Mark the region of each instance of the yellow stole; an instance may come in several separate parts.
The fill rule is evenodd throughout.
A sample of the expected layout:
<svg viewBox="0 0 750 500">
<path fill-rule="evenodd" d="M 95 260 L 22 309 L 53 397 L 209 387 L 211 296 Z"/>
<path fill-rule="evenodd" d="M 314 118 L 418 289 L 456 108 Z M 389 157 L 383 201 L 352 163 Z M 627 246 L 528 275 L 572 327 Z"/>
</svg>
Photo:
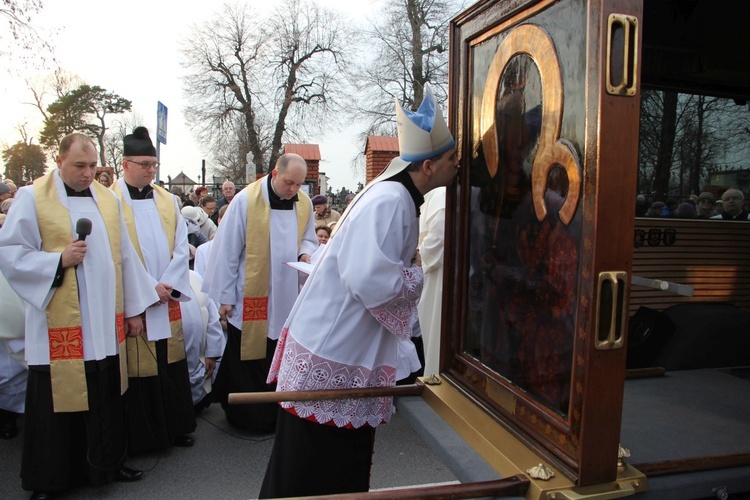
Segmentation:
<svg viewBox="0 0 750 500">
<path fill-rule="evenodd" d="M 128 372 L 130 377 L 147 377 L 156 376 L 158 372 L 155 342 L 147 340 L 147 336 L 127 337 L 127 350 Z M 166 235 L 171 258 L 174 250 L 174 240 L 178 221 L 174 206 L 174 199 L 172 194 L 158 186 L 153 186 L 155 203 Z M 180 361 L 186 358 L 180 308 L 179 302 L 170 299 L 168 303 L 171 335 L 167 342 L 168 364 Z M 145 268 L 145 263 L 139 241 L 132 207 L 125 202 L 119 186 L 119 182 L 115 182 L 111 188 L 122 202 L 123 214 L 131 241 L 141 261 Z"/>
<path fill-rule="evenodd" d="M 245 280 L 243 294 L 243 306 L 241 348 L 241 360 L 253 360 L 266 358 L 270 248 L 270 205 L 262 196 L 262 183 L 269 181 L 264 177 L 247 186 L 248 209 L 247 216 L 245 260 Z M 306 193 L 299 191 L 296 206 L 298 233 L 298 250 L 310 218 L 311 208 L 310 200 Z"/>
<path fill-rule="evenodd" d="M 85 411 L 89 410 L 84 360 L 82 326 L 75 266 L 64 269 L 63 283 L 55 292 L 46 310 L 50 355 L 50 369 L 53 407 L 55 413 Z M 69 211 L 62 203 L 58 194 L 53 170 L 35 181 L 33 186 L 38 220 L 43 249 L 48 252 L 62 252 L 73 239 Z M 121 394 L 127 389 L 127 377 L 124 371 L 126 357 L 124 350 L 125 341 L 124 314 L 120 221 L 118 204 L 105 187 L 93 182 L 90 189 L 96 194 L 95 200 L 105 224 L 111 249 L 116 280 L 115 325 L 119 348 L 121 368 Z"/>
</svg>

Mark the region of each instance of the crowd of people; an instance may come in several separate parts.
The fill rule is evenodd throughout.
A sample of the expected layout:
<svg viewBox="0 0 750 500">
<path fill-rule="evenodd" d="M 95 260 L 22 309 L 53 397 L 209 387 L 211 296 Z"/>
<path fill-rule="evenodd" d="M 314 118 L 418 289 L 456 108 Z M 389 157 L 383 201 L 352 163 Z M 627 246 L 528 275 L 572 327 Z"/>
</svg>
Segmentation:
<svg viewBox="0 0 750 500">
<path fill-rule="evenodd" d="M 221 404 L 229 424 L 258 432 L 276 432 L 276 441 L 261 493 L 262 497 L 367 491 L 375 428 L 391 419 L 392 398 L 249 405 L 228 405 L 229 393 L 391 386 L 422 373 L 424 361 L 417 307 L 422 291 L 423 274 L 417 244 L 426 236 L 419 231 L 420 208 L 428 193 L 453 181 L 458 168 L 455 143 L 429 89 L 422 107 L 414 113 L 398 108 L 400 155 L 357 196 L 347 196 L 344 214 L 333 209 L 325 195 L 308 196 L 301 188 L 307 175 L 306 160 L 295 154 L 282 154 L 271 172 L 238 192 L 231 181 L 224 182 L 219 201 L 200 186 L 184 200 L 154 182 L 159 163 L 147 129 L 139 126 L 123 140 L 122 178 L 98 169 L 96 144 L 84 134 L 71 133 L 61 141 L 55 169 L 18 190 L 10 180 L 0 184 L 0 283 L 4 329 L 0 334 L 0 439 L 14 439 L 19 433 L 19 414 L 23 414 L 22 486 L 36 500 L 50 499 L 78 485 L 140 480 L 144 472 L 126 466 L 127 457 L 172 446 L 192 447 L 197 414 L 213 402 Z M 311 263 L 304 280 L 294 263 Z M 432 242 L 427 254 L 443 249 Z"/>
<path fill-rule="evenodd" d="M 636 199 L 636 216 L 643 217 L 688 219 L 702 219 L 744 221 L 750 220 L 750 207 L 746 204 L 744 194 L 740 189 L 732 188 L 720 189 L 718 198 L 713 192 L 705 191 L 697 195 L 693 195 L 681 202 L 674 198 L 668 198 L 664 196 L 651 196 L 654 200 L 649 206 L 646 195 L 639 194 Z"/>
</svg>

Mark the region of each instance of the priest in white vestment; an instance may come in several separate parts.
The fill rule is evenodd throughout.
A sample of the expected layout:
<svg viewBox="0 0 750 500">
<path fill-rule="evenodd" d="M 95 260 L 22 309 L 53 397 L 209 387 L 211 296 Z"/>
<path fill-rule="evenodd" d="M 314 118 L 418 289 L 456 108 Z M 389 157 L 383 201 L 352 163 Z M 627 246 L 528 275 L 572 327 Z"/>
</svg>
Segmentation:
<svg viewBox="0 0 750 500">
<path fill-rule="evenodd" d="M 132 133 L 123 138 L 123 177 L 114 184 L 112 189 L 122 202 L 124 216 L 133 245 L 160 297 L 159 303 L 147 309 L 145 317 L 145 335 L 128 341 L 130 389 L 128 393 L 128 437 L 131 452 L 163 450 L 170 446 L 191 446 L 194 440 L 187 435 L 195 430 L 196 422 L 192 404 L 179 302 L 190 300 L 189 262 L 189 249 L 186 224 L 176 197 L 153 182 L 158 165 L 155 148 L 145 127 L 136 127 Z"/>
<path fill-rule="evenodd" d="M 310 256 L 318 246 L 312 207 L 309 197 L 299 188 L 304 184 L 307 173 L 307 163 L 297 154 L 281 155 L 272 173 L 249 185 L 235 196 L 222 219 L 212 246 L 203 286 L 210 298 L 220 304 L 219 314 L 228 324 L 227 344 L 213 390 L 214 400 L 221 403 L 229 422 L 236 426 L 261 432 L 273 432 L 278 409 L 275 404 L 253 405 L 227 405 L 227 394 L 234 392 L 274 391 L 274 386 L 266 383 L 270 362 L 282 327 L 298 295 L 298 272 L 284 263 L 301 261 L 309 262 Z"/>
<path fill-rule="evenodd" d="M 433 93 L 426 87 L 424 101 L 416 113 L 405 112 L 396 102 L 400 155 L 352 201 L 344 213 L 300 294 L 281 332 L 268 380 L 277 382 L 277 392 L 392 386 L 409 373 L 398 373 L 398 366 L 414 366 L 400 357 L 417 356 L 410 337 L 417 318 L 417 304 L 422 291 L 423 273 L 416 261 L 419 210 L 424 195 L 433 189 L 451 183 L 458 171 L 455 142 L 438 108 Z M 375 428 L 390 420 L 393 409 L 392 397 L 313 401 L 286 401 L 281 403 L 274 446 L 260 493 L 261 498 L 336 494 L 368 491 Z"/>
<path fill-rule="evenodd" d="M 71 134 L 62 140 L 56 169 L 18 191 L 13 207 L 0 234 L 0 268 L 11 286 L 25 302 L 25 348 L 28 374 L 23 455 L 21 471 L 23 489 L 35 491 L 33 498 L 42 498 L 80 484 L 101 484 L 111 480 L 129 481 L 141 478 L 142 473 L 122 466 L 127 452 L 124 436 L 125 408 L 122 392 L 128 387 L 125 372 L 125 336 L 141 335 L 143 324 L 139 315 L 159 298 L 130 242 L 119 202 L 111 191 L 94 181 L 98 156 L 92 140 L 81 134 Z"/>
<path fill-rule="evenodd" d="M 425 195 L 425 202 L 422 208 L 419 225 L 419 247 L 422 269 L 424 273 L 424 287 L 418 307 L 419 318 L 423 340 L 425 347 L 425 375 L 439 374 L 440 336 L 442 301 L 443 267 L 445 232 L 445 205 L 446 187 L 440 187 Z"/>
</svg>

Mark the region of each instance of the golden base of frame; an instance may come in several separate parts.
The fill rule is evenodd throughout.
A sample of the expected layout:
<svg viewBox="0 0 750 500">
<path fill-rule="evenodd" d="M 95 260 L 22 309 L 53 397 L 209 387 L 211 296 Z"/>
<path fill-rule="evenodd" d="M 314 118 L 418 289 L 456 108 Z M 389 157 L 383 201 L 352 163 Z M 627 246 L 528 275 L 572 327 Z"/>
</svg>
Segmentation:
<svg viewBox="0 0 750 500">
<path fill-rule="evenodd" d="M 448 382 L 438 385 L 425 385 L 422 395 L 423 400 L 470 445 L 481 457 L 503 477 L 526 474 L 528 469 L 539 466 L 540 462 L 553 471 L 554 475 L 548 480 L 543 480 L 530 478 L 530 485 L 526 496 L 526 500 L 562 500 L 595 499 L 599 500 L 625 497 L 648 490 L 648 482 L 645 475 L 628 464 L 624 464 L 624 470 L 618 471 L 617 480 L 592 486 L 578 487 L 559 470 L 520 441 L 472 401 Z"/>
</svg>

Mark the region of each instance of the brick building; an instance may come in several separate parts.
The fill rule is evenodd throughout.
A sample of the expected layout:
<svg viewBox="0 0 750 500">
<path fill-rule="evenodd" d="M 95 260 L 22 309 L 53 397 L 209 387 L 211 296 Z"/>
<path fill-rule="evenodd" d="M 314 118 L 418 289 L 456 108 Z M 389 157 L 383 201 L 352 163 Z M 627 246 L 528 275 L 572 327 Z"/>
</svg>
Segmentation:
<svg viewBox="0 0 750 500">
<path fill-rule="evenodd" d="M 371 136 L 368 136 L 365 146 L 366 166 L 366 183 L 368 183 L 375 177 L 382 172 L 391 160 L 399 154 L 398 138 L 387 136 Z"/>
</svg>

